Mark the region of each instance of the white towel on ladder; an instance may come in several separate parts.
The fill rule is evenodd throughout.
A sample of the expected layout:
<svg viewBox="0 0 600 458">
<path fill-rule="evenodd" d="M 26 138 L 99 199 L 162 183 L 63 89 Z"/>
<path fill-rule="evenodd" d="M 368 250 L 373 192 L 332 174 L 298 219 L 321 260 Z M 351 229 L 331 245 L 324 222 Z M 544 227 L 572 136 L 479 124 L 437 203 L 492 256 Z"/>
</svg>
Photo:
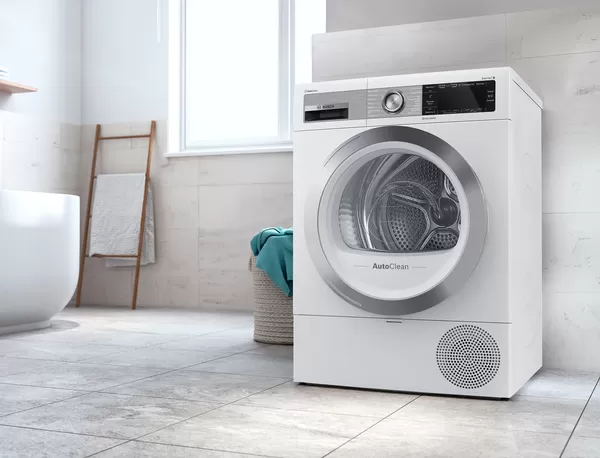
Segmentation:
<svg viewBox="0 0 600 458">
<path fill-rule="evenodd" d="M 112 174 L 98 176 L 96 180 L 92 210 L 92 214 L 89 255 L 127 255 L 136 256 L 138 248 L 145 181 L 145 174 Z M 152 188 L 150 182 L 146 209 L 145 228 L 143 242 L 141 264 L 144 265 L 155 262 L 155 245 Z M 136 259 L 107 258 L 107 267 L 130 267 L 136 265 Z"/>
</svg>

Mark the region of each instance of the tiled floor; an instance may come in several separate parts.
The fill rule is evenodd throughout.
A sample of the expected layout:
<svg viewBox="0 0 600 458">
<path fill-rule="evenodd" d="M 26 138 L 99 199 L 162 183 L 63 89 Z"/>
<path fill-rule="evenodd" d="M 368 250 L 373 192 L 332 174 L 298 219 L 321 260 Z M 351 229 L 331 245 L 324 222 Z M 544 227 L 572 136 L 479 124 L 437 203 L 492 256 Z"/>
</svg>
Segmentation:
<svg viewBox="0 0 600 458">
<path fill-rule="evenodd" d="M 0 457 L 157 457 L 182 458 L 303 457 L 461 457 L 600 457 L 600 388 L 595 390 L 600 374 L 570 374 L 542 371 L 511 401 L 495 401 L 303 386 L 292 383 L 292 348 L 260 345 L 252 341 L 252 319 L 251 315 L 206 313 L 178 310 L 140 310 L 93 308 L 65 309 L 50 330 L 0 337 Z"/>
</svg>

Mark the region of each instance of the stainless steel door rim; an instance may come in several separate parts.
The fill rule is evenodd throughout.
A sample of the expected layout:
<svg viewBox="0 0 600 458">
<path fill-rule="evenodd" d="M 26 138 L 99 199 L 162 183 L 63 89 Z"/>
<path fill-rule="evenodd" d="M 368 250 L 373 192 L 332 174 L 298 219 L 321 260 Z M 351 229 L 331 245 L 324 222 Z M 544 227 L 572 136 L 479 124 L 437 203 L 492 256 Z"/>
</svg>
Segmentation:
<svg viewBox="0 0 600 458">
<path fill-rule="evenodd" d="M 351 138 L 330 155 L 324 163 L 322 176 L 309 195 L 305 209 L 305 233 L 309 252 L 317 270 L 323 279 L 333 291 L 348 302 L 358 307 L 376 314 L 397 316 L 419 312 L 435 306 L 460 290 L 468 279 L 476 265 L 483 249 L 487 232 L 487 213 L 484 196 L 479 182 L 474 172 L 459 152 L 446 142 L 427 132 L 412 127 L 396 126 L 389 126 L 370 129 Z M 445 278 L 432 288 L 414 297 L 392 300 L 371 297 L 358 291 L 342 279 L 331 265 L 326 256 L 320 231 L 319 212 L 324 199 L 323 194 L 329 185 L 329 181 L 340 166 L 352 163 L 364 157 L 365 151 L 380 147 L 389 151 L 395 143 L 399 142 L 416 146 L 414 154 L 418 154 L 418 149 L 423 148 L 438 158 L 445 167 L 453 172 L 463 189 L 467 201 L 460 204 L 468 208 L 470 218 L 468 234 L 463 251 L 453 269 L 449 271 Z"/>
</svg>

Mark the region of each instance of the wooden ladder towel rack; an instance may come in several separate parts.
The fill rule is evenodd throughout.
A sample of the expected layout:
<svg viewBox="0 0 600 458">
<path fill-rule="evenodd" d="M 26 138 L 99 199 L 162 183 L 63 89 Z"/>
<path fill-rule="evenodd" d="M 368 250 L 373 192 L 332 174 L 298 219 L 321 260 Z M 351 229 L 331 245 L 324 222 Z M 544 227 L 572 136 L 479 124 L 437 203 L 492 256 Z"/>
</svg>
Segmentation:
<svg viewBox="0 0 600 458">
<path fill-rule="evenodd" d="M 147 138 L 149 142 L 146 162 L 145 181 L 140 226 L 140 235 L 137 250 L 137 255 L 101 254 L 94 255 L 91 257 L 104 258 L 115 258 L 136 259 L 135 274 L 133 289 L 132 309 L 136 310 L 139 282 L 139 278 L 143 246 L 143 240 L 145 227 L 146 209 L 149 189 L 152 152 L 156 129 L 156 122 L 152 120 L 149 134 L 140 135 L 118 136 L 101 136 L 101 124 L 96 125 L 95 140 L 93 154 L 85 222 L 82 247 L 80 255 L 80 263 L 79 276 L 76 299 L 76 307 L 81 306 L 81 299 L 83 283 L 85 262 L 88 256 L 87 253 L 90 224 L 92 216 L 91 211 L 93 199 L 94 183 L 97 178 L 96 169 L 100 141 L 107 140 L 134 139 Z"/>
</svg>

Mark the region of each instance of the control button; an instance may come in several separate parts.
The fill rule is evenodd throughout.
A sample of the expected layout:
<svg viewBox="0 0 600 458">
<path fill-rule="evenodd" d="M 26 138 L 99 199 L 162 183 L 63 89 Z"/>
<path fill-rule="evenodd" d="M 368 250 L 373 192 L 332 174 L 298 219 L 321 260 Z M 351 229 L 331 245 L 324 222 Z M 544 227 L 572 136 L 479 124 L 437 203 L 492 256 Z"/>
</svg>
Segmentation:
<svg viewBox="0 0 600 458">
<path fill-rule="evenodd" d="M 398 91 L 389 91 L 385 96 L 383 100 L 382 105 L 385 111 L 389 113 L 396 113 L 400 112 L 404 105 L 405 100 L 402 94 Z"/>
</svg>

